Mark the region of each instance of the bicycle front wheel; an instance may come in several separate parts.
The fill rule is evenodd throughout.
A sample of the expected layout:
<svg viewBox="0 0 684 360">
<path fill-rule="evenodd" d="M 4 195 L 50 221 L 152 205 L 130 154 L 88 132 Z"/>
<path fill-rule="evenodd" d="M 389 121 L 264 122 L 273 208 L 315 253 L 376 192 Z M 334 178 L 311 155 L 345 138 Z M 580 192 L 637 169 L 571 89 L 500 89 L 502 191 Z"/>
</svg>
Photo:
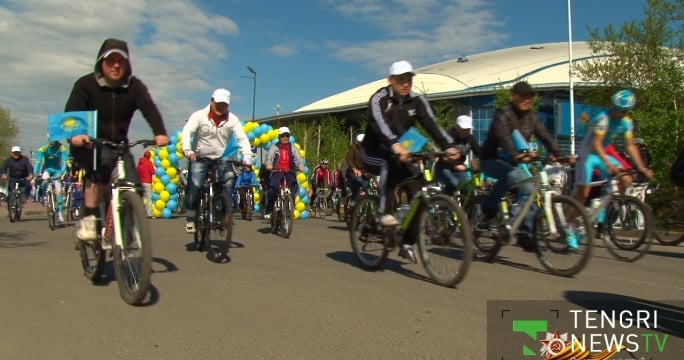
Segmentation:
<svg viewBox="0 0 684 360">
<path fill-rule="evenodd" d="M 543 267 L 555 275 L 570 277 L 582 271 L 589 261 L 593 246 L 593 236 L 592 223 L 583 206 L 576 199 L 563 195 L 553 195 L 550 206 L 546 209 L 539 209 L 536 216 L 535 227 L 533 234 L 537 248 L 537 255 Z M 571 222 L 566 215 L 572 211 L 578 215 Z"/>
<path fill-rule="evenodd" d="M 228 259 L 228 255 L 232 236 L 232 223 L 233 219 L 232 210 L 232 202 L 224 195 L 215 195 L 212 204 L 212 212 L 211 221 L 205 220 L 205 227 L 208 227 L 206 243 L 207 256 L 210 261 L 218 263 L 223 262 Z"/>
<path fill-rule="evenodd" d="M 350 213 L 349 231 L 351 246 L 355 256 L 362 267 L 368 270 L 377 270 L 383 265 L 388 256 L 389 248 L 383 233 L 379 228 L 377 216 L 379 200 L 377 196 L 367 196 L 358 200 L 355 206 L 347 212 Z"/>
<path fill-rule="evenodd" d="M 47 195 L 46 193 L 46 210 L 49 228 L 54 231 L 56 227 L 56 216 L 55 203 L 54 198 L 52 193 L 48 193 Z"/>
<path fill-rule="evenodd" d="M 114 269 L 122 299 L 128 304 L 137 305 L 141 303 L 147 295 L 151 280 L 151 268 L 152 258 L 151 235 L 145 211 L 141 197 L 133 191 L 123 191 L 120 200 L 121 207 L 119 213 L 121 228 L 114 231 L 120 231 L 122 243 L 114 245 Z"/>
<path fill-rule="evenodd" d="M 280 217 L 281 224 L 280 225 L 281 236 L 285 238 L 289 238 L 292 232 L 293 224 L 293 205 L 292 200 L 288 195 L 282 199 L 282 205 Z"/>
<path fill-rule="evenodd" d="M 602 234 L 606 248 L 617 259 L 628 262 L 633 262 L 644 256 L 650 247 L 650 236 L 653 226 L 653 222 L 651 213 L 648 207 L 642 202 L 636 198 L 629 196 L 617 195 L 612 198 L 611 202 L 606 210 L 605 230 Z"/>
<path fill-rule="evenodd" d="M 73 218 L 72 215 L 73 204 L 73 200 L 72 191 L 68 190 L 65 196 L 63 204 L 64 204 L 65 216 L 65 221 L 67 222 L 71 222 Z"/>
<path fill-rule="evenodd" d="M 439 194 L 431 197 L 419 216 L 418 248 L 421 260 L 429 276 L 438 284 L 448 287 L 453 287 L 465 278 L 473 257 L 473 235 L 469 220 L 465 212 L 454 199 L 446 195 Z"/>
</svg>

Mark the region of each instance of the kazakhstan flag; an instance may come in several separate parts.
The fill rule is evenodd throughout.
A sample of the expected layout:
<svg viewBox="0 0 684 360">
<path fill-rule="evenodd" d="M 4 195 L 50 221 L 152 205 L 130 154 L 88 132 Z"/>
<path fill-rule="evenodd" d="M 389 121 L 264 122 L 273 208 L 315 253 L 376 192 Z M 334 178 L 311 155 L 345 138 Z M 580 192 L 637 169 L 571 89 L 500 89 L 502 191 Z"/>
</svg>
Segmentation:
<svg viewBox="0 0 684 360">
<path fill-rule="evenodd" d="M 96 123 L 97 115 L 97 111 L 77 111 L 75 112 L 67 112 L 51 114 L 48 115 L 48 137 L 49 141 L 56 141 L 66 139 L 78 135 L 87 135 L 94 139 L 97 135 Z"/>
<path fill-rule="evenodd" d="M 421 133 L 414 127 L 412 127 L 398 139 L 398 143 L 404 148 L 410 152 L 419 152 L 423 147 L 427 143 L 428 139 L 421 135 Z"/>
</svg>

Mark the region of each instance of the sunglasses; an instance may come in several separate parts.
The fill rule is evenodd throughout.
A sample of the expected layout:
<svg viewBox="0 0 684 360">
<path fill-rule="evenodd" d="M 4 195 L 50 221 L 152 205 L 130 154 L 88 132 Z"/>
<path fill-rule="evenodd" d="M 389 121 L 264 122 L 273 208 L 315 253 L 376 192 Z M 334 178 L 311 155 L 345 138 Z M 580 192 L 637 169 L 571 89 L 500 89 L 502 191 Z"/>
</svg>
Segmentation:
<svg viewBox="0 0 684 360">
<path fill-rule="evenodd" d="M 287 133 L 283 133 L 285 134 L 280 134 L 279 137 L 281 138 L 285 137 L 289 137 L 291 135 Z"/>
</svg>

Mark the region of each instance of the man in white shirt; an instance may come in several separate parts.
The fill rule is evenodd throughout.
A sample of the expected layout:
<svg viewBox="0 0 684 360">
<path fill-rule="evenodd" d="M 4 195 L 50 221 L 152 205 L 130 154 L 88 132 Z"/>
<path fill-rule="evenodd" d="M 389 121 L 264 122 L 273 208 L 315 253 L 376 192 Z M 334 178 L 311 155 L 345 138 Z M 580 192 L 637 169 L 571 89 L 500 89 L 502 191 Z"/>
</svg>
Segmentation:
<svg viewBox="0 0 684 360">
<path fill-rule="evenodd" d="M 252 154 L 249 141 L 237 116 L 229 112 L 230 92 L 225 89 L 218 89 L 213 92 L 209 105 L 191 114 L 182 131 L 182 148 L 185 155 L 190 162 L 187 183 L 185 203 L 186 211 L 186 222 L 185 229 L 186 233 L 195 233 L 195 216 L 199 200 L 198 195 L 206 176 L 210 163 L 195 161 L 200 158 L 217 159 L 222 158 L 231 138 L 235 137 L 239 150 L 242 155 L 244 165 L 250 165 Z M 235 172 L 232 165 L 222 164 L 216 169 L 221 175 L 221 179 L 224 183 L 224 193 L 230 200 L 230 190 L 235 176 Z"/>
</svg>

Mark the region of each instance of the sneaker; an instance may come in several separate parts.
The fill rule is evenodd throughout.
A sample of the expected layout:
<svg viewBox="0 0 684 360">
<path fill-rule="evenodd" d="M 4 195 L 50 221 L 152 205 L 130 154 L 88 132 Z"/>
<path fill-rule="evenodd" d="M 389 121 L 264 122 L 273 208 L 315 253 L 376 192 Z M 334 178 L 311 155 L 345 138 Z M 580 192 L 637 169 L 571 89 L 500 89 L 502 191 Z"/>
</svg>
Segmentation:
<svg viewBox="0 0 684 360">
<path fill-rule="evenodd" d="M 78 240 L 83 241 L 93 241 L 97 240 L 96 224 L 97 220 L 94 215 L 90 215 L 82 218 L 78 223 L 78 228 L 76 231 L 76 236 Z"/>
<path fill-rule="evenodd" d="M 265 215 L 264 213 L 264 218 L 265 220 L 269 220 L 271 219 L 271 215 L 270 213 L 266 213 Z"/>
<path fill-rule="evenodd" d="M 57 222 L 60 223 L 60 224 L 64 222 L 63 216 L 61 212 L 57 214 Z"/>
<path fill-rule="evenodd" d="M 566 241 L 568 245 L 568 246 L 571 250 L 575 250 L 579 249 L 579 244 L 577 232 L 573 230 L 568 230 L 566 233 Z"/>
<path fill-rule="evenodd" d="M 188 221 L 187 223 L 186 221 L 185 230 L 186 234 L 192 234 L 196 233 L 195 223 L 192 221 Z"/>
<path fill-rule="evenodd" d="M 417 263 L 417 258 L 412 245 L 407 244 L 403 244 L 399 252 L 399 254 L 401 257 L 410 261 L 413 263 Z"/>
<path fill-rule="evenodd" d="M 379 220 L 381 225 L 386 227 L 390 227 L 399 225 L 398 221 L 397 220 L 393 215 L 389 214 L 385 214 L 381 216 Z"/>
</svg>

